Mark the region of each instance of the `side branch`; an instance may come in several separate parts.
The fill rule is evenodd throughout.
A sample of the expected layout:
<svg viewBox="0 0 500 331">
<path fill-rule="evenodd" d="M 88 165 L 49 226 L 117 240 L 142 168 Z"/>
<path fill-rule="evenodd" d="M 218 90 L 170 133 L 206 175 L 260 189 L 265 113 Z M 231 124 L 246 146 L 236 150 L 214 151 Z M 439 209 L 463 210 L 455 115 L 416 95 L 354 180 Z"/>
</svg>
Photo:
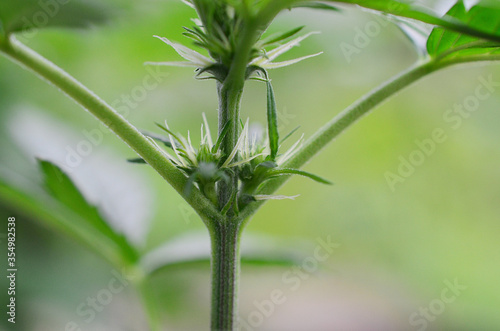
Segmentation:
<svg viewBox="0 0 500 331">
<path fill-rule="evenodd" d="M 320 129 L 315 135 L 308 139 L 292 158 L 282 166 L 288 168 L 298 169 L 304 165 L 324 147 L 342 133 L 363 116 L 368 113 L 390 97 L 421 78 L 443 67 L 433 62 L 425 62 L 425 63 L 417 65 L 404 72 L 367 94 L 352 105 L 340 113 Z M 263 185 L 258 194 L 271 195 L 291 177 L 287 176 L 283 176 L 272 180 Z M 259 201 L 247 206 L 240 214 L 240 221 L 244 223 L 256 212 L 265 201 Z"/>
<path fill-rule="evenodd" d="M 143 135 L 131 124 L 110 106 L 77 80 L 60 68 L 31 49 L 11 37 L 7 39 L 0 40 L 0 51 L 15 62 L 37 74 L 42 78 L 58 88 L 92 114 L 118 136 L 160 174 L 193 207 L 206 223 L 208 219 L 221 220 L 220 214 L 209 200 L 205 198 L 199 190 L 193 189 L 189 197 L 182 195 L 187 179 L 150 140 Z"/>
</svg>

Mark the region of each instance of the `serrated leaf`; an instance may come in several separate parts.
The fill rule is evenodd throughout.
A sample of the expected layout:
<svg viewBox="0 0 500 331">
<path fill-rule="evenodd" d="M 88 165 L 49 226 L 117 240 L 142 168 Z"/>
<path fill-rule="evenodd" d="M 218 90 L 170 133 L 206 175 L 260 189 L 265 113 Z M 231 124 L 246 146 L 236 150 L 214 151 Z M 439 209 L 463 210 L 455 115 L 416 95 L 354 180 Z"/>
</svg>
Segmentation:
<svg viewBox="0 0 500 331">
<path fill-rule="evenodd" d="M 86 221 L 89 225 L 114 242 L 120 247 L 123 257 L 132 262 L 138 258 L 137 252 L 123 235 L 115 232 L 110 226 L 106 220 L 102 218 L 96 207 L 88 203 L 86 199 L 73 182 L 58 166 L 48 161 L 39 160 L 39 165 L 43 175 L 44 183 L 46 189 L 51 196 Z"/>
<path fill-rule="evenodd" d="M 52 229 L 69 236 L 83 244 L 87 247 L 103 257 L 117 267 L 123 267 L 123 255 L 117 245 L 111 240 L 93 227 L 79 215 L 68 208 L 49 195 L 41 194 L 37 191 L 33 192 L 31 190 L 23 189 L 7 182 L 0 178 L 0 199 L 3 204 L 7 204 L 11 207 L 26 215 L 30 215 L 32 219 Z"/>
<path fill-rule="evenodd" d="M 282 169 L 278 169 L 270 170 L 268 173 L 269 176 L 272 177 L 287 175 L 298 175 L 306 177 L 318 182 L 321 183 L 325 184 L 332 185 L 333 183 L 321 177 L 305 171 L 296 169 L 291 169 L 286 168 Z"/>
<path fill-rule="evenodd" d="M 277 113 L 277 108 L 273 89 L 271 84 L 269 80 L 266 82 L 267 88 L 267 113 L 268 129 L 269 145 L 271 153 L 270 154 L 271 160 L 274 161 L 277 155 L 279 146 L 278 120 Z"/>
<path fill-rule="evenodd" d="M 0 0 L 0 24 L 6 34 L 49 27 L 84 28 L 94 24 L 100 24 L 108 20 L 111 15 L 111 11 L 108 7 L 104 7 L 101 2 L 77 0 L 67 1 L 12 0 Z"/>
<path fill-rule="evenodd" d="M 497 43 L 451 31 L 441 28 L 434 28 L 427 41 L 427 51 L 431 57 L 442 59 L 446 57 L 467 55 L 468 56 L 486 55 L 492 53 L 498 52 L 500 43 Z M 500 6 L 489 1 L 484 1 L 480 2 L 468 10 L 462 0 L 460 0 L 448 11 L 447 15 L 461 21 L 471 27 L 487 31 L 492 34 L 496 34 L 500 35 Z"/>
</svg>

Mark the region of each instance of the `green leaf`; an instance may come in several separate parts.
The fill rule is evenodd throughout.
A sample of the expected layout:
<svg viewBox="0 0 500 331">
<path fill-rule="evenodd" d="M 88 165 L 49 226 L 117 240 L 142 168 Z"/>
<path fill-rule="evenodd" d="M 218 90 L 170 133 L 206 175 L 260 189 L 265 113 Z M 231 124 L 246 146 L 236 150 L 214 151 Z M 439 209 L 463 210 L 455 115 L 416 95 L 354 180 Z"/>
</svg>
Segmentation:
<svg viewBox="0 0 500 331">
<path fill-rule="evenodd" d="M 50 196 L 39 192 L 20 188 L 7 182 L 2 178 L 0 178 L 0 199 L 3 204 L 7 204 L 11 207 L 16 209 L 24 215 L 29 215 L 34 220 L 52 229 L 69 236 L 76 240 L 107 260 L 117 267 L 124 267 L 123 255 L 120 249 L 114 242 L 91 226 L 80 216 Z M 31 188 L 36 187 L 33 184 Z"/>
<path fill-rule="evenodd" d="M 85 28 L 93 24 L 100 24 L 108 20 L 110 16 L 110 10 L 102 5 L 102 2 L 94 1 L 75 0 L 67 1 L 50 1 L 28 0 L 0 0 L 0 24 L 6 34 L 42 28 L 51 27 Z"/>
<path fill-rule="evenodd" d="M 142 158 L 134 158 L 130 159 L 127 159 L 127 162 L 131 163 L 142 164 L 146 164 L 147 162 Z"/>
<path fill-rule="evenodd" d="M 302 30 L 305 26 L 301 26 L 276 36 L 270 36 L 260 41 L 262 45 L 262 47 L 268 46 L 279 42 L 291 37 L 295 35 Z"/>
<path fill-rule="evenodd" d="M 132 262 L 137 261 L 138 256 L 136 251 L 124 236 L 115 232 L 110 226 L 101 216 L 97 209 L 88 202 L 69 177 L 57 166 L 49 161 L 39 160 L 39 165 L 44 177 L 44 182 L 46 190 L 50 193 L 50 195 L 73 212 L 78 215 L 99 232 L 111 240 L 120 247 L 123 257 Z"/>
<path fill-rule="evenodd" d="M 269 144 L 271 153 L 270 154 L 271 160 L 275 160 L 278 152 L 279 144 L 278 122 L 277 113 L 277 108 L 273 89 L 271 84 L 269 80 L 266 82 L 267 88 L 267 114 L 268 128 Z"/>
<path fill-rule="evenodd" d="M 185 147 L 182 143 L 182 141 L 178 136 L 165 126 L 161 124 L 157 123 L 155 123 L 157 126 L 166 132 L 170 135 L 175 139 L 174 143 L 175 143 L 177 147 L 178 145 L 184 147 L 185 149 Z M 169 140 L 170 142 L 170 139 Z"/>
<path fill-rule="evenodd" d="M 330 0 L 330 2 L 341 3 L 355 4 L 365 8 L 371 9 L 385 13 L 417 20 L 426 23 L 443 27 L 450 30 L 488 40 L 498 42 L 500 42 L 500 34 L 486 30 L 482 27 L 478 27 L 470 26 L 454 17 L 447 15 L 440 17 L 435 13 L 427 9 L 415 5 L 409 2 L 398 1 L 394 0 Z M 492 7 L 498 7 L 499 5 L 497 1 L 482 1 L 488 3 Z"/>
<path fill-rule="evenodd" d="M 296 4 L 295 4 L 291 7 L 294 8 L 307 8 L 325 10 L 336 11 L 336 12 L 340 11 L 340 9 L 332 5 L 320 2 L 301 2 Z"/>
<path fill-rule="evenodd" d="M 333 183 L 321 177 L 308 172 L 296 169 L 290 169 L 284 168 L 286 169 L 277 169 L 271 170 L 267 173 L 270 177 L 274 177 L 286 175 L 298 175 L 310 178 L 311 179 L 320 183 L 331 185 L 333 184 Z"/>
<path fill-rule="evenodd" d="M 487 55 L 498 53 L 500 44 L 482 39 L 437 27 L 434 28 L 427 41 L 427 51 L 431 57 L 442 59 L 451 57 Z M 474 6 L 468 11 L 463 2 L 460 0 L 450 9 L 447 15 L 467 24 L 468 26 L 486 31 L 492 34 L 500 35 L 500 8 L 498 4 L 494 4 L 489 1 L 483 1 Z"/>
<path fill-rule="evenodd" d="M 216 153 L 218 151 L 223 140 L 227 134 L 230 128 L 230 126 L 231 120 L 228 120 L 224 125 L 219 135 L 215 145 L 214 145 L 212 149 L 212 153 Z"/>
<path fill-rule="evenodd" d="M 280 140 L 280 144 L 282 144 L 284 142 L 294 134 L 300 127 L 299 125 L 298 127 L 297 127 L 291 131 L 284 137 Z"/>
</svg>

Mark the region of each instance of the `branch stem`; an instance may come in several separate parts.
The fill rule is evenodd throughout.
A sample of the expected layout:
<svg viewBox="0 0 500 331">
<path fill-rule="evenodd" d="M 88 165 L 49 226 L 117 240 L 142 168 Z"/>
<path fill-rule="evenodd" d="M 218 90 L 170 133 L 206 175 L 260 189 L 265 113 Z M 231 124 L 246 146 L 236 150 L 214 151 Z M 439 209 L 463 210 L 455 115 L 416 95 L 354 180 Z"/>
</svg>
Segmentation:
<svg viewBox="0 0 500 331">
<path fill-rule="evenodd" d="M 192 189 L 189 197 L 183 194 L 187 179 L 185 175 L 180 172 L 155 145 L 114 109 L 86 87 L 62 69 L 18 41 L 13 37 L 0 40 L 0 51 L 15 62 L 35 73 L 58 88 L 77 103 L 92 114 L 118 136 L 138 154 L 184 197 L 206 223 L 210 219 L 221 219 L 220 214 L 209 200 L 197 189 Z"/>
<path fill-rule="evenodd" d="M 420 63 L 383 84 L 366 95 L 337 115 L 320 129 L 319 129 L 315 135 L 308 139 L 292 158 L 285 163 L 282 167 L 297 169 L 304 165 L 323 148 L 361 118 L 389 98 L 408 86 L 425 76 L 443 67 L 443 65 L 438 65 L 434 62 L 430 61 L 428 62 Z M 291 176 L 283 176 L 265 183 L 258 194 L 272 194 L 282 186 Z M 262 206 L 265 201 L 261 201 L 248 205 L 240 214 L 240 219 L 245 222 Z"/>
</svg>

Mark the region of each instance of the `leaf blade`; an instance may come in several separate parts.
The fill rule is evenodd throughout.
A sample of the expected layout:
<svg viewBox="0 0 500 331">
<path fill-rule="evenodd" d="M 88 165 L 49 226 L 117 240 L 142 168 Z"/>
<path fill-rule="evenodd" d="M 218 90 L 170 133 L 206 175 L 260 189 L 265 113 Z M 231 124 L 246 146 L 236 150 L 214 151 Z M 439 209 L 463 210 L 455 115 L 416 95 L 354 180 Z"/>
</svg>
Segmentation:
<svg viewBox="0 0 500 331">
<path fill-rule="evenodd" d="M 30 215 L 36 221 L 51 229 L 69 236 L 73 238 L 105 259 L 118 267 L 123 267 L 122 255 L 115 243 L 91 226 L 77 214 L 70 210 L 54 199 L 47 195 L 36 194 L 7 183 L 3 178 L 0 178 L 0 200 L 18 210 L 25 215 Z"/>
<path fill-rule="evenodd" d="M 295 4 L 291 7 L 294 8 L 307 8 L 312 9 L 327 10 L 337 12 L 341 11 L 340 10 L 339 8 L 332 5 L 321 2 L 301 2 L 296 4 Z"/>
<path fill-rule="evenodd" d="M 269 80 L 266 82 L 267 88 L 267 113 L 268 129 L 269 145 L 271 153 L 270 154 L 271 160 L 275 160 L 278 152 L 279 144 L 278 122 L 277 109 L 275 97 L 273 88 L 271 83 Z"/>
<path fill-rule="evenodd" d="M 317 182 L 329 185 L 333 185 L 334 184 L 330 181 L 319 176 L 302 170 L 296 169 L 283 168 L 281 169 L 277 169 L 271 170 L 268 172 L 269 176 L 274 177 L 286 175 L 298 175 L 309 178 Z"/>
<path fill-rule="evenodd" d="M 435 25 L 454 31 L 479 38 L 497 42 L 500 42 L 500 33 L 493 33 L 467 25 L 453 17 L 446 15 L 442 17 L 435 13 L 425 8 L 415 6 L 415 5 L 401 1 L 391 0 L 331 0 L 328 2 L 342 3 L 358 5 L 365 8 L 374 10 L 393 15 L 417 20 L 428 24 Z M 491 4 L 496 3 L 492 1 L 482 1 Z M 493 7 L 498 8 L 498 3 Z"/>
<path fill-rule="evenodd" d="M 467 56 L 476 55 L 487 55 L 499 49 L 500 43 L 491 42 L 471 36 L 437 27 L 436 26 L 431 33 L 427 41 L 427 50 L 430 56 L 436 59 L 443 59 L 449 57 L 460 57 L 466 54 Z M 490 6 L 488 1 L 483 1 L 479 3 L 467 10 L 463 1 L 459 0 L 448 12 L 447 15 L 456 19 L 470 26 L 487 31 L 493 34 L 500 34 L 500 6 Z"/>
<path fill-rule="evenodd" d="M 132 262 L 138 260 L 138 254 L 135 249 L 122 234 L 118 234 L 99 213 L 96 207 L 88 203 L 86 199 L 74 183 L 63 170 L 53 163 L 43 160 L 38 160 L 39 166 L 43 175 L 44 183 L 47 192 L 55 199 L 86 221 L 92 227 L 106 237 L 110 239 L 120 247 L 123 257 Z"/>
</svg>

